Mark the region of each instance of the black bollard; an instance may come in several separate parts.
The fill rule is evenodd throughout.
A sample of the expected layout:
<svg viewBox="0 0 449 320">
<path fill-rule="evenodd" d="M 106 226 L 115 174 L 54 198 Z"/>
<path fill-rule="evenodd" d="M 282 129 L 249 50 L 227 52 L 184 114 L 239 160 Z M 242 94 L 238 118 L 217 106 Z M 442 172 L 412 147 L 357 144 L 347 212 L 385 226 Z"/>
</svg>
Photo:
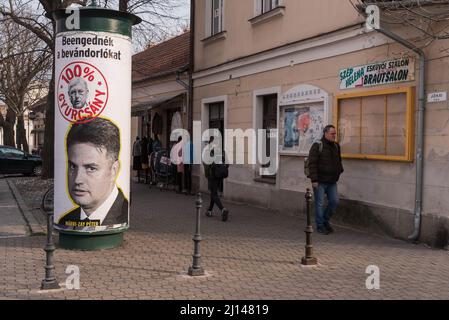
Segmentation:
<svg viewBox="0 0 449 320">
<path fill-rule="evenodd" d="M 54 274 L 55 267 L 54 266 L 54 256 L 55 246 L 53 240 L 53 219 L 54 197 L 54 191 L 51 187 L 45 194 L 43 198 L 41 207 L 44 212 L 46 212 L 47 218 L 47 243 L 45 247 L 46 255 L 45 278 L 41 284 L 41 290 L 45 290 L 60 289 L 59 285 Z"/>
<path fill-rule="evenodd" d="M 307 226 L 305 230 L 306 236 L 305 256 L 302 259 L 301 264 L 309 266 L 318 264 L 318 260 L 313 255 L 313 246 L 311 242 L 311 236 L 313 232 L 313 229 L 311 223 L 311 210 L 312 194 L 309 188 L 308 187 L 305 195 L 306 203 L 307 209 L 306 207 L 307 221 Z"/>
<path fill-rule="evenodd" d="M 193 264 L 188 270 L 188 276 L 202 276 L 205 274 L 204 270 L 201 266 L 200 243 L 201 239 L 200 230 L 200 221 L 202 202 L 201 197 L 201 193 L 198 193 L 196 203 L 196 232 L 193 238 L 194 243 L 194 247 Z"/>
</svg>

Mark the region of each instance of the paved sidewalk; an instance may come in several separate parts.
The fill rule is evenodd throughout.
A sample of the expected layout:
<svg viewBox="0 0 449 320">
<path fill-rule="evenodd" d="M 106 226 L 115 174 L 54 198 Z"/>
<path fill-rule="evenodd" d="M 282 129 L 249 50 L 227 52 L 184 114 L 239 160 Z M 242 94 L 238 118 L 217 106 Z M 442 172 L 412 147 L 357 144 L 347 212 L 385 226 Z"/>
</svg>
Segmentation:
<svg viewBox="0 0 449 320">
<path fill-rule="evenodd" d="M 13 237 L 18 237 L 27 235 L 28 229 L 27 224 L 23 217 L 23 216 L 11 191 L 5 178 L 0 174 L 0 238 Z"/>
<path fill-rule="evenodd" d="M 248 299 L 252 300 L 275 299 L 449 299 L 449 252 L 358 232 L 345 228 L 336 228 L 336 233 L 328 236 L 313 235 L 315 251 L 321 265 L 313 268 L 302 267 L 299 262 L 304 253 L 304 220 L 297 216 L 290 216 L 248 206 L 227 203 L 230 213 L 230 220 L 224 224 L 218 215 L 211 218 L 202 215 L 201 230 L 203 240 L 201 244 L 202 265 L 208 273 L 207 277 L 191 278 L 186 275 L 187 268 L 192 264 L 193 244 L 192 238 L 195 226 L 195 197 L 176 194 L 170 191 L 161 192 L 156 188 L 149 189 L 147 185 L 134 184 L 130 230 L 125 235 L 126 243 L 120 248 L 96 252 L 71 251 L 58 249 L 55 254 L 57 278 L 63 284 L 66 278 L 65 270 L 68 265 L 77 265 L 81 269 L 80 290 L 62 290 L 54 292 L 38 292 L 40 283 L 44 276 L 44 253 L 45 237 L 41 236 L 0 239 L 0 298 L 27 299 Z M 366 290 L 365 282 L 368 276 L 365 271 L 370 264 L 380 267 L 380 290 Z M 207 204 L 208 198 L 207 194 L 203 198 L 203 209 Z"/>
</svg>

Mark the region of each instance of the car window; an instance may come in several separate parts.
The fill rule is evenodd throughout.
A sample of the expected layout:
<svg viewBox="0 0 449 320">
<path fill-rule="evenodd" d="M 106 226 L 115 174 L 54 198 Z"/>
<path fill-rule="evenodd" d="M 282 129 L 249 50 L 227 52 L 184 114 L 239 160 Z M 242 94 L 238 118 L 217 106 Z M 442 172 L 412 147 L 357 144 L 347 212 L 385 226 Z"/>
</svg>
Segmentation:
<svg viewBox="0 0 449 320">
<path fill-rule="evenodd" d="M 24 157 L 24 152 L 23 152 L 19 150 L 12 149 L 8 149 L 7 152 L 7 156 L 8 158 L 17 159 L 23 159 Z"/>
<path fill-rule="evenodd" d="M 5 156 L 5 150 L 2 148 L 0 148 L 0 158 L 4 158 Z"/>
</svg>

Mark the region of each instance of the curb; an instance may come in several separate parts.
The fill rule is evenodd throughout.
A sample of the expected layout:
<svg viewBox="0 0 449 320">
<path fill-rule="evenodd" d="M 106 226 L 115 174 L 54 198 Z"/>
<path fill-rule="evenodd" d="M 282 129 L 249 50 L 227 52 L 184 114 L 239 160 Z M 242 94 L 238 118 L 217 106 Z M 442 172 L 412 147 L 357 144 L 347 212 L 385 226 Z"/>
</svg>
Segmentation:
<svg viewBox="0 0 449 320">
<path fill-rule="evenodd" d="M 46 231 L 42 225 L 38 222 L 29 208 L 26 204 L 17 188 L 13 182 L 10 182 L 5 176 L 5 179 L 11 191 L 26 222 L 29 228 L 32 235 L 45 235 Z"/>
</svg>

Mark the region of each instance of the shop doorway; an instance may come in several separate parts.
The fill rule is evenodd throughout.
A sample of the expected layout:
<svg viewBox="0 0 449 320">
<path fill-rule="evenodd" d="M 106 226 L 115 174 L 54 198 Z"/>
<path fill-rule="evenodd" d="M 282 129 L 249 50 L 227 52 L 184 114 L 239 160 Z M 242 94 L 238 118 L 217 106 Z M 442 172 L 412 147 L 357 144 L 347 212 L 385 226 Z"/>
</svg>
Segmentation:
<svg viewBox="0 0 449 320">
<path fill-rule="evenodd" d="M 218 103 L 213 103 L 209 104 L 209 129 L 217 129 L 220 131 L 222 140 L 221 142 L 224 149 L 224 103 L 222 102 L 216 102 Z M 223 183 L 221 183 L 219 187 L 219 192 L 223 194 Z"/>
</svg>

